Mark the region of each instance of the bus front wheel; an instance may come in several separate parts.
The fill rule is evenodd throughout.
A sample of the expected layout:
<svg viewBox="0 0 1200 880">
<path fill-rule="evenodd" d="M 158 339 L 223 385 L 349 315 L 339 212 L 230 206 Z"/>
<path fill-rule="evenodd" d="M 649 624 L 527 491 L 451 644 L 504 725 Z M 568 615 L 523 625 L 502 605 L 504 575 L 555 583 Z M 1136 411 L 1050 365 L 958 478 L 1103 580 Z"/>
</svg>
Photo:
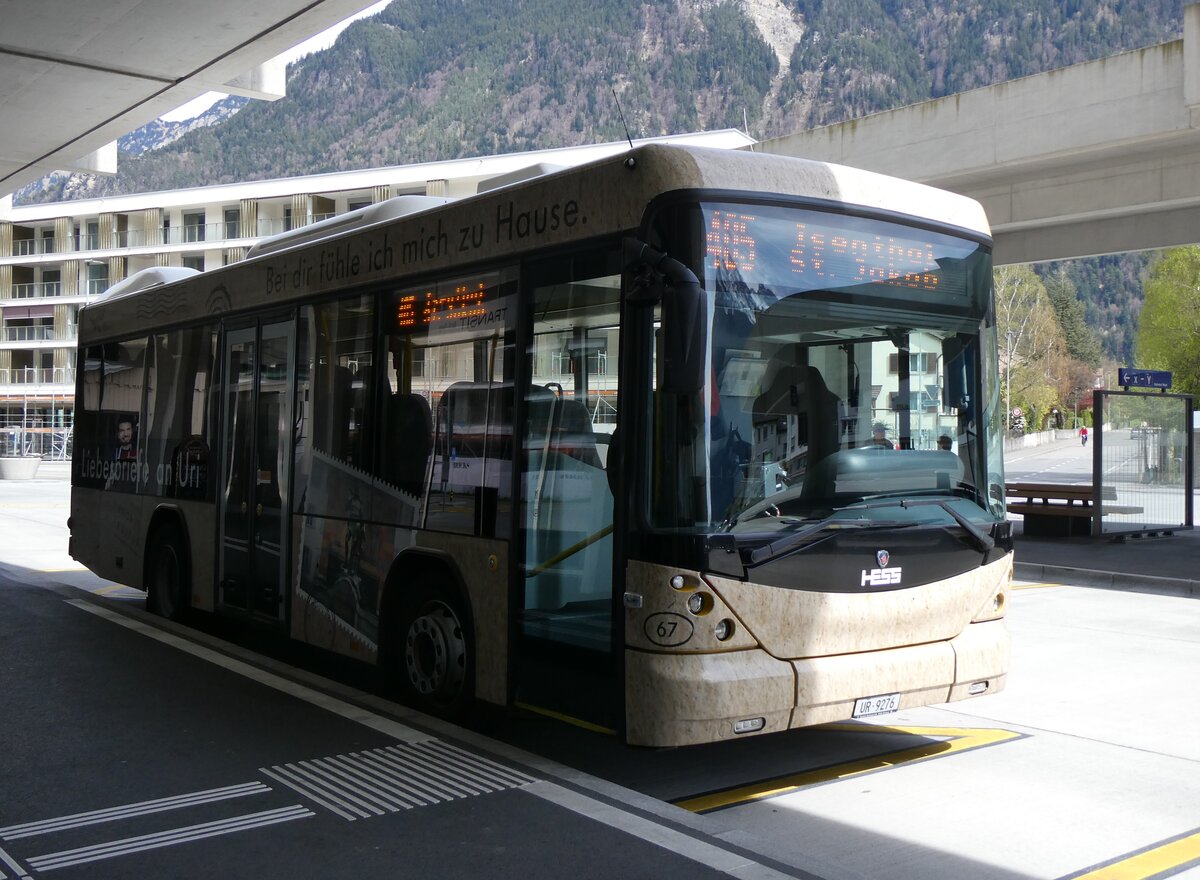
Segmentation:
<svg viewBox="0 0 1200 880">
<path fill-rule="evenodd" d="M 190 600 L 189 579 L 181 532 L 176 525 L 165 525 L 152 532 L 150 543 L 150 555 L 148 567 L 147 603 L 149 611 L 170 620 L 179 621 L 184 617 L 188 609 Z"/>
<path fill-rule="evenodd" d="M 405 605 L 394 634 L 396 641 L 391 652 L 392 673 L 404 695 L 415 705 L 439 715 L 457 717 L 464 715 L 472 701 L 471 641 L 464 614 L 456 597 L 431 583 L 426 582 L 419 585 Z"/>
</svg>

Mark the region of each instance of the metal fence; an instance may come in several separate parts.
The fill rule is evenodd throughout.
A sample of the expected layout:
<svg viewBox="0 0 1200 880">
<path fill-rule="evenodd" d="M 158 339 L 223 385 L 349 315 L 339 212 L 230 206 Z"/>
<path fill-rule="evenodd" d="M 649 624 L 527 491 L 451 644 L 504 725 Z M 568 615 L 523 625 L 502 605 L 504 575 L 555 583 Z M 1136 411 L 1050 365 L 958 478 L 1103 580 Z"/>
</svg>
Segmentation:
<svg viewBox="0 0 1200 880">
<path fill-rule="evenodd" d="M 40 427 L 8 426 L 0 428 L 0 456 L 37 456 L 50 460 L 69 460 L 71 455 L 72 427 Z"/>
<path fill-rule="evenodd" d="M 1095 392 L 1096 422 L 1093 456 L 1093 480 L 1096 496 L 1092 535 L 1105 535 L 1171 530 L 1193 527 L 1193 445 L 1192 424 L 1193 402 L 1192 396 L 1104 390 Z"/>
</svg>

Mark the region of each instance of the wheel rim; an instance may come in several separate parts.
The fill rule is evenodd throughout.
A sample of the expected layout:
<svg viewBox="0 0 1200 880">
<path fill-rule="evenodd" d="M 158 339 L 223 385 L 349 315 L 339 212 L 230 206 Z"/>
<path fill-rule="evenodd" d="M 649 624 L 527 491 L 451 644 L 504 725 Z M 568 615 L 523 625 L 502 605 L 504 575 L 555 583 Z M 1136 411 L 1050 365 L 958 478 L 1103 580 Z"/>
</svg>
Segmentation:
<svg viewBox="0 0 1200 880">
<path fill-rule="evenodd" d="M 466 643 L 461 623 L 453 608 L 441 601 L 431 601 L 411 623 L 405 638 L 405 665 L 409 681 L 418 694 L 443 702 L 450 702 L 461 693 L 466 671 Z"/>
</svg>

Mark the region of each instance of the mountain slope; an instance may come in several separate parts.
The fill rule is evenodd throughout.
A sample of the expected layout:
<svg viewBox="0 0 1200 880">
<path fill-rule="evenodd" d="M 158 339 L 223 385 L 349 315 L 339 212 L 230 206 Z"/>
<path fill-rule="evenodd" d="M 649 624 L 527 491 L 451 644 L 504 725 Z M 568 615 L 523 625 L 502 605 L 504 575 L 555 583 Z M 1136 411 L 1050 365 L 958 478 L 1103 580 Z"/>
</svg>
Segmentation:
<svg viewBox="0 0 1200 880">
<path fill-rule="evenodd" d="M 1181 32 L 1182 0 L 646 0 L 507 0 L 502 9 L 484 0 L 396 0 L 381 13 L 347 27 L 331 49 L 308 56 L 289 69 L 288 96 L 275 103 L 253 102 L 220 124 L 196 128 L 160 148 L 123 159 L 115 178 L 60 174 L 17 195 L 20 202 L 141 192 L 611 141 L 625 138 L 622 112 L 634 137 L 729 127 L 744 128 L 757 138 L 785 134 L 1174 39 Z M 1139 261 L 1081 269 L 1074 281 L 1111 357 L 1127 357 L 1132 345 L 1132 316 L 1140 302 Z"/>
</svg>

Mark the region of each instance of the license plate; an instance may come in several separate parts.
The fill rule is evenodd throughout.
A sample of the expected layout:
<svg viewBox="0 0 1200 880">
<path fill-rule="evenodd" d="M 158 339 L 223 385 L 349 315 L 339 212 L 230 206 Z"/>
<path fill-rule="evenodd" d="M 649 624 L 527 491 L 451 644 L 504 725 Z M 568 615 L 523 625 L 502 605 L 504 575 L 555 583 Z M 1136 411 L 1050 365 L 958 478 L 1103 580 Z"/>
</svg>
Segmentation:
<svg viewBox="0 0 1200 880">
<path fill-rule="evenodd" d="M 899 710 L 900 697 L 899 693 L 887 694 L 861 698 L 856 700 L 852 717 L 857 718 L 869 717 L 894 713 Z"/>
</svg>

